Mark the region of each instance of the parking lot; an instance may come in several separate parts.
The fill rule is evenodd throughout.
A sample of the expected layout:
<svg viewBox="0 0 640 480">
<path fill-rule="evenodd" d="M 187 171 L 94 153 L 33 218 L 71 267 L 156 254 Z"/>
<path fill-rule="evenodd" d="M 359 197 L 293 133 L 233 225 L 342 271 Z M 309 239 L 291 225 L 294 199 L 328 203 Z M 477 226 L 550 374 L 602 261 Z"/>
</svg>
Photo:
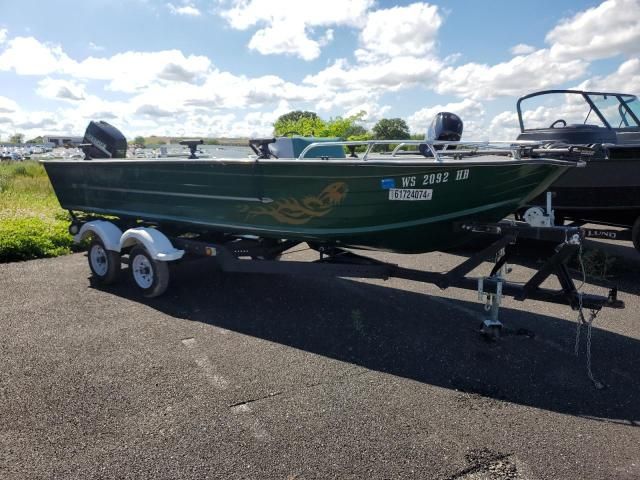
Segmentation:
<svg viewBox="0 0 640 480">
<path fill-rule="evenodd" d="M 0 265 L 0 479 L 168 478 L 271 478 L 294 479 L 341 478 L 506 479 L 640 479 L 640 286 L 633 268 L 626 268 L 613 276 L 626 310 L 603 309 L 593 328 L 593 374 L 608 387 L 597 391 L 587 377 L 584 335 L 579 357 L 573 356 L 577 313 L 562 305 L 506 300 L 500 316 L 512 333 L 491 344 L 477 334 L 483 311 L 475 292 L 398 280 L 331 279 L 218 273 L 205 263 L 178 265 L 172 272 L 172 283 L 165 297 L 142 299 L 123 270 L 123 281 L 112 287 L 92 286 L 84 253 L 65 257 Z M 437 252 L 418 256 L 377 255 L 408 267 L 447 271 L 460 257 Z M 591 293 L 605 293 L 605 282 L 591 281 L 584 288 Z M 515 267 L 511 277 L 517 280 L 527 269 Z M 309 259 L 313 252 L 293 253 L 294 258 Z"/>
</svg>

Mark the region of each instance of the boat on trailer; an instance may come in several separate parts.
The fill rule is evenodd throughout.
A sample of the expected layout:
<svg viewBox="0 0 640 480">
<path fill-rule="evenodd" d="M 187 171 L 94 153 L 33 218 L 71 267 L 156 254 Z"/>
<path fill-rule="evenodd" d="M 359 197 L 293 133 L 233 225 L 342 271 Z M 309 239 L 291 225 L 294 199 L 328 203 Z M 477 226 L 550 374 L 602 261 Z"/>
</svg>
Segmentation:
<svg viewBox="0 0 640 480">
<path fill-rule="evenodd" d="M 584 165 L 579 159 L 548 159 L 548 151 L 531 149 L 527 143 L 492 144 L 464 142 L 385 141 L 343 142 L 301 138 L 256 139 L 251 142 L 256 154 L 253 158 L 179 159 L 154 159 L 122 158 L 127 140 L 113 127 L 102 122 L 91 124 L 85 137 L 86 160 L 48 160 L 43 163 L 62 207 L 70 211 L 116 216 L 124 220 L 152 222 L 161 228 L 233 235 L 251 235 L 272 240 L 288 239 L 344 248 L 371 249 L 402 253 L 420 253 L 451 248 L 464 243 L 469 237 L 454 227 L 465 221 L 497 222 L 544 192 L 566 170 Z M 428 157 L 417 152 L 402 152 L 402 147 L 428 145 Z M 345 155 L 345 146 L 366 148 L 360 157 Z M 374 146 L 398 145 L 390 154 L 374 153 Z"/>
<path fill-rule="evenodd" d="M 551 185 L 555 223 L 563 224 L 566 219 L 580 224 L 591 223 L 624 228 L 624 230 L 590 228 L 586 230 L 588 236 L 593 237 L 633 240 L 636 249 L 640 250 L 640 101 L 636 95 L 618 93 L 575 90 L 547 90 L 529 94 L 519 99 L 516 105 L 521 133 L 517 140 L 530 141 L 553 147 L 578 148 L 588 145 L 593 152 L 583 169 L 570 169 Z M 531 201 L 532 205 L 542 209 L 546 202 L 545 196 L 540 196 Z M 540 211 L 530 211 L 531 218 L 541 217 Z"/>
<path fill-rule="evenodd" d="M 576 287 L 565 263 L 580 247 L 584 233 L 577 227 L 535 227 L 522 222 L 500 220 L 546 190 L 567 169 L 580 167 L 582 151 L 564 151 L 565 159 L 548 158 L 548 149 L 534 148 L 528 143 L 488 144 L 433 139 L 417 142 L 407 140 L 352 142 L 299 138 L 255 139 L 250 144 L 256 155 L 245 159 L 125 159 L 126 140 L 112 125 L 91 122 L 84 139 L 85 160 L 42 160 L 59 200 L 73 217 L 69 230 L 77 243 L 91 237 L 88 258 L 94 280 L 107 285 L 118 280 L 122 263 L 127 263 L 135 283 L 147 298 L 163 294 L 169 284 L 169 262 L 209 257 L 225 272 L 371 278 L 402 278 L 449 287 L 477 290 L 489 307 L 482 331 L 493 338 L 500 333 L 498 310 L 504 294 L 522 300 L 529 298 L 598 310 L 605 306 L 622 308 L 615 287 L 605 296 L 581 294 Z M 442 273 L 403 268 L 353 252 L 356 248 L 411 253 L 446 250 L 480 235 L 490 242 L 451 271 Z M 504 277 L 518 239 L 528 239 L 555 247 L 544 265 L 524 284 L 509 283 Z M 280 257 L 288 250 L 304 242 L 320 256 L 313 262 L 286 261 Z M 467 275 L 486 260 L 496 262 L 488 275 L 476 279 Z M 540 286 L 551 274 L 559 278 L 560 290 Z M 374 154 L 375 147 L 396 145 L 389 154 Z M 199 140 L 189 143 L 193 156 Z"/>
</svg>

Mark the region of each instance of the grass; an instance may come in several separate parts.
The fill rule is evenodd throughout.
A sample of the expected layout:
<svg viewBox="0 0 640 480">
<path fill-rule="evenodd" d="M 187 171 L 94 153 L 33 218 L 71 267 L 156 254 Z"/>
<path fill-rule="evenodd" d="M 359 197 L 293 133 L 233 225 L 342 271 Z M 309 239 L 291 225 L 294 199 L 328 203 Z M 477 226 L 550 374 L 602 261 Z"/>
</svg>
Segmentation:
<svg viewBox="0 0 640 480">
<path fill-rule="evenodd" d="M 69 220 L 68 214 L 60 207 L 43 167 L 35 161 L 23 162 L 0 162 L 0 262 L 5 262 L 63 255 L 72 252 L 72 238 L 67 231 Z"/>
</svg>

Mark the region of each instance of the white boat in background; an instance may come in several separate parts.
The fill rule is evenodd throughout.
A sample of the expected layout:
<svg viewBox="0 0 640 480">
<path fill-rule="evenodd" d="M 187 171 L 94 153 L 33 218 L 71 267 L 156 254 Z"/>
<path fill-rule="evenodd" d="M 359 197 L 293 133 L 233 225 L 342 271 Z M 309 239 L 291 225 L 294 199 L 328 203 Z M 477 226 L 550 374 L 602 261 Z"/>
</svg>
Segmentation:
<svg viewBox="0 0 640 480">
<path fill-rule="evenodd" d="M 75 149 L 70 149 L 66 150 L 62 153 L 61 157 L 65 159 L 83 159 L 84 157 L 84 153 L 78 148 L 73 148 Z"/>
</svg>

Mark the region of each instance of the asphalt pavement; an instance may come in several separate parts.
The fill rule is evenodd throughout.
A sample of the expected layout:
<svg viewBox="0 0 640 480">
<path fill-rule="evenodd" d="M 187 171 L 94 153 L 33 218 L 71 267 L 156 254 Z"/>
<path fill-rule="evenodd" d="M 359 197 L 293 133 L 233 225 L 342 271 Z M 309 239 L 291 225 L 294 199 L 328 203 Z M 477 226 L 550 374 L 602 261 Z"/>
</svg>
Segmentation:
<svg viewBox="0 0 640 480">
<path fill-rule="evenodd" d="M 0 265 L 0 479 L 215 479 L 368 479 L 397 478 L 483 480 L 530 479 L 640 479 L 640 269 L 628 265 L 608 280 L 617 284 L 626 310 L 604 309 L 595 321 L 592 337 L 592 372 L 607 388 L 597 391 L 587 376 L 584 329 L 578 358 L 574 355 L 576 313 L 564 305 L 506 300 L 500 316 L 514 334 L 490 344 L 477 333 L 483 310 L 474 292 L 398 280 L 332 279 L 219 273 L 206 262 L 174 266 L 168 294 L 158 299 L 143 299 L 124 271 L 122 282 L 108 288 L 92 285 L 84 253 L 64 257 Z M 433 253 L 416 256 L 377 255 L 408 267 L 448 270 L 464 256 Z M 584 285 L 585 292 L 605 293 L 608 281 L 593 280 Z M 298 252 L 292 258 L 312 259 L 312 252 Z M 513 280 L 530 271 L 514 267 Z"/>
</svg>

